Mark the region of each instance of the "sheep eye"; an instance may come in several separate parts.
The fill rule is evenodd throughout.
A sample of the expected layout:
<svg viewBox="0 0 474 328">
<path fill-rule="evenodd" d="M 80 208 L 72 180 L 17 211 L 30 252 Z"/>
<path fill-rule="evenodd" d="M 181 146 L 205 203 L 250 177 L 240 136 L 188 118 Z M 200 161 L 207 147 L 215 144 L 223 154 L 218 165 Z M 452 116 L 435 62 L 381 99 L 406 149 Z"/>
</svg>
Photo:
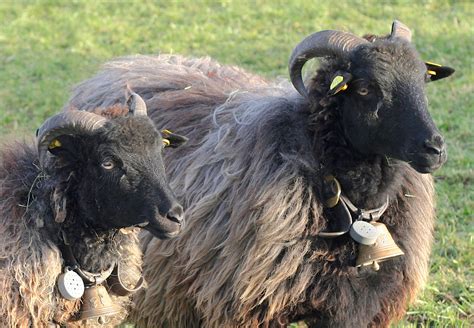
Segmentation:
<svg viewBox="0 0 474 328">
<path fill-rule="evenodd" d="M 114 162 L 109 160 L 107 160 L 101 163 L 102 168 L 107 169 L 105 170 L 110 170 L 114 168 L 115 166 Z"/>
<path fill-rule="evenodd" d="M 365 96 L 369 94 L 369 89 L 364 87 L 363 88 L 359 88 L 357 91 L 358 94 L 362 96 Z"/>
</svg>

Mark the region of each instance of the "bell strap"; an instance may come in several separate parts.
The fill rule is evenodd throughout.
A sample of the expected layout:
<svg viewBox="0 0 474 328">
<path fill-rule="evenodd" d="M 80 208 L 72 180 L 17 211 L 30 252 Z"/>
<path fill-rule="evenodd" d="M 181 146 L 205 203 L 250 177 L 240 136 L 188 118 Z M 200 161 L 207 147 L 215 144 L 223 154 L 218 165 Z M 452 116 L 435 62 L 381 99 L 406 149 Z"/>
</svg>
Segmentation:
<svg viewBox="0 0 474 328">
<path fill-rule="evenodd" d="M 99 273 L 92 273 L 82 269 L 78 267 L 73 271 L 76 271 L 83 280 L 91 284 L 97 285 L 101 284 L 108 279 L 108 277 L 112 274 L 113 268 L 117 266 L 113 263 L 108 269 Z"/>
<path fill-rule="evenodd" d="M 370 210 L 360 209 L 353 204 L 345 195 L 341 195 L 341 199 L 353 214 L 357 215 L 359 220 L 360 219 L 374 221 L 378 220 L 381 217 L 388 207 L 389 203 L 389 198 L 387 195 L 387 198 L 385 202 L 380 207 L 373 209 Z"/>
<path fill-rule="evenodd" d="M 83 280 L 85 284 L 92 285 L 97 285 L 103 283 L 111 274 L 116 264 L 112 263 L 110 267 L 104 271 L 97 273 L 92 273 L 82 269 L 74 256 L 70 245 L 65 235 L 64 231 L 61 230 L 61 234 L 62 244 L 58 245 L 61 252 L 64 260 L 65 266 L 69 267 L 79 275 Z"/>
<path fill-rule="evenodd" d="M 341 186 L 335 177 L 331 175 L 324 177 L 324 181 L 327 185 L 332 184 L 334 195 L 324 202 L 325 204 L 330 216 L 337 219 L 337 226 L 336 231 L 322 231 L 317 234 L 319 237 L 326 238 L 333 238 L 341 236 L 348 232 L 353 222 L 353 213 L 357 220 L 364 220 L 375 221 L 379 219 L 387 209 L 389 204 L 389 198 L 387 195 L 387 200 L 378 208 L 367 210 L 356 207 L 341 191 Z"/>
<path fill-rule="evenodd" d="M 330 212 L 330 216 L 336 218 L 338 226 L 335 231 L 331 232 L 327 231 L 322 231 L 317 234 L 319 237 L 326 238 L 333 238 L 341 236 L 345 234 L 349 231 L 352 224 L 352 216 L 347 206 L 344 201 L 339 201 L 336 205 L 326 210 Z"/>
<path fill-rule="evenodd" d="M 136 284 L 135 288 L 128 288 L 123 282 L 121 278 L 121 271 L 120 269 L 121 265 L 119 264 L 115 266 L 115 267 L 111 275 L 108 277 L 107 282 L 110 290 L 115 294 L 119 296 L 127 296 L 131 294 L 136 292 L 143 287 L 144 279 L 142 275 Z"/>
</svg>

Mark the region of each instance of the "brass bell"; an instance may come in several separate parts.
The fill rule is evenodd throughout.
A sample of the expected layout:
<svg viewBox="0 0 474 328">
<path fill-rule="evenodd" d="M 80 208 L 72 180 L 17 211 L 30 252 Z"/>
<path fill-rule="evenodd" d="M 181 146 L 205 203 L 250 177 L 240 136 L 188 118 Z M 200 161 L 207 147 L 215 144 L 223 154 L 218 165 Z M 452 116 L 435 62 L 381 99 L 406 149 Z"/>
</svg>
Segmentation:
<svg viewBox="0 0 474 328">
<path fill-rule="evenodd" d="M 105 316 L 112 315 L 121 312 L 122 308 L 114 304 L 108 293 L 107 289 L 102 285 L 93 285 L 93 286 L 86 288 L 84 294 L 82 298 L 82 303 L 79 320 L 85 320 L 98 317 L 98 321 L 103 321 Z"/>
<path fill-rule="evenodd" d="M 393 239 L 385 224 L 378 222 L 369 222 L 378 230 L 378 236 L 375 243 L 372 245 L 368 245 L 360 244 L 358 249 L 359 253 L 356 262 L 356 267 L 366 266 L 371 265 L 375 271 L 378 271 L 379 267 L 378 263 L 397 256 L 404 255 L 404 253 L 397 245 Z"/>
</svg>

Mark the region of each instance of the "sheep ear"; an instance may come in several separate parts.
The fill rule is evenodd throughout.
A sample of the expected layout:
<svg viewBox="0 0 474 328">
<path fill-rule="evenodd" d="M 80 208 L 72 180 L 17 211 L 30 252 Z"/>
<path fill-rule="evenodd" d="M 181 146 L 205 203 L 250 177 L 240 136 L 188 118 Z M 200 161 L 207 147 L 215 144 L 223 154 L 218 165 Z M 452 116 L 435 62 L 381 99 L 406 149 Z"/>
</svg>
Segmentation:
<svg viewBox="0 0 474 328">
<path fill-rule="evenodd" d="M 67 135 L 62 135 L 53 139 L 48 146 L 48 151 L 55 156 L 62 159 L 63 161 L 70 162 L 76 160 L 77 156 L 80 152 L 79 151 L 78 138 L 73 136 Z"/>
<path fill-rule="evenodd" d="M 351 74 L 346 72 L 338 71 L 332 78 L 330 87 L 328 93 L 327 91 L 327 96 L 333 96 L 338 93 L 347 89 L 348 87 L 348 83 L 352 80 L 352 76 Z"/>
<path fill-rule="evenodd" d="M 53 212 L 54 218 L 56 223 L 62 223 L 65 221 L 67 214 L 67 193 L 70 186 L 71 180 L 75 174 L 74 172 L 70 172 L 66 179 L 63 180 L 55 186 L 53 193 L 51 195 L 51 205 Z"/>
<path fill-rule="evenodd" d="M 441 79 L 448 77 L 454 73 L 455 71 L 453 68 L 430 62 L 425 62 L 425 63 L 427 70 L 427 82 L 435 81 Z"/>
<path fill-rule="evenodd" d="M 66 185 L 62 183 L 55 187 L 53 194 L 52 192 L 51 201 L 51 203 L 53 211 L 55 222 L 59 223 L 63 223 L 64 222 L 67 215 L 67 211 L 66 206 L 67 204 L 66 199 L 66 193 L 67 185 Z"/>
<path fill-rule="evenodd" d="M 165 147 L 169 147 L 176 148 L 182 145 L 188 141 L 188 138 L 184 136 L 180 135 L 174 133 L 169 130 L 166 129 L 161 131 L 162 136 L 163 138 L 163 142 Z"/>
</svg>

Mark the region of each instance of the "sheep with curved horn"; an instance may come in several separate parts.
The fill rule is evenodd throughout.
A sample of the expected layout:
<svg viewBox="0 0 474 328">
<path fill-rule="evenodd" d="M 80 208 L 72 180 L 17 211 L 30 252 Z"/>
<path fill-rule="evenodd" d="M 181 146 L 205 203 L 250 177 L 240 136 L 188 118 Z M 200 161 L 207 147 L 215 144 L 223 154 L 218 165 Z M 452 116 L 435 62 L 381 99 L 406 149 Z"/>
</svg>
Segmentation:
<svg viewBox="0 0 474 328">
<path fill-rule="evenodd" d="M 85 327 L 118 325 L 126 316 L 130 308 L 130 296 L 142 286 L 143 280 L 141 272 L 142 254 L 139 248 L 138 227 L 144 227 L 153 236 L 163 239 L 175 237 L 183 227 L 183 210 L 166 180 L 162 156 L 163 148 L 173 142 L 162 137 L 148 117 L 145 103 L 136 93 L 128 92 L 128 106 L 116 105 L 106 109 L 101 114 L 74 110 L 60 113 L 46 120 L 37 132 L 37 146 L 20 142 L 7 145 L 0 153 L 0 277 L 0 327 Z M 174 135 L 175 146 L 185 140 L 178 135 Z"/>
<path fill-rule="evenodd" d="M 118 88 L 129 81 L 146 101 L 152 118 L 159 129 L 163 124 L 191 137 L 187 146 L 165 156 L 171 178 L 170 182 L 187 209 L 188 224 L 179 239 L 163 242 L 143 237 L 145 274 L 149 287 L 135 296 L 136 308 L 132 317 L 138 327 L 284 327 L 292 322 L 303 320 L 311 327 L 385 327 L 404 314 L 408 304 L 413 301 L 427 277 L 434 222 L 434 189 L 430 174 L 446 161 L 446 145 L 429 114 L 424 83 L 452 74 L 451 68 L 423 63 L 410 41 L 409 29 L 395 21 L 391 35 L 368 41 L 346 32 L 324 31 L 311 35 L 296 46 L 289 63 L 291 81 L 299 94 L 288 84 L 274 84 L 236 67 L 223 66 L 208 58 L 197 59 L 163 55 L 126 57 L 108 63 L 99 74 L 77 86 L 69 103 L 81 109 L 91 106 L 105 106 L 122 97 Z M 318 70 L 303 81 L 300 73 L 305 62 L 314 57 L 324 57 Z"/>
</svg>

